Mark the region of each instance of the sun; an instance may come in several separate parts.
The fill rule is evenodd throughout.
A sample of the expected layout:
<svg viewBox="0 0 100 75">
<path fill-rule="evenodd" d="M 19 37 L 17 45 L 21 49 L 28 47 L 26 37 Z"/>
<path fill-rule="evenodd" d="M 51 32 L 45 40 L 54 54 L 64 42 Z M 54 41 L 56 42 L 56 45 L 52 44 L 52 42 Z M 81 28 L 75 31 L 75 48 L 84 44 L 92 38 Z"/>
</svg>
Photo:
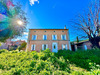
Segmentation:
<svg viewBox="0 0 100 75">
<path fill-rule="evenodd" d="M 17 21 L 18 25 L 23 25 L 23 22 L 20 20 Z"/>
</svg>

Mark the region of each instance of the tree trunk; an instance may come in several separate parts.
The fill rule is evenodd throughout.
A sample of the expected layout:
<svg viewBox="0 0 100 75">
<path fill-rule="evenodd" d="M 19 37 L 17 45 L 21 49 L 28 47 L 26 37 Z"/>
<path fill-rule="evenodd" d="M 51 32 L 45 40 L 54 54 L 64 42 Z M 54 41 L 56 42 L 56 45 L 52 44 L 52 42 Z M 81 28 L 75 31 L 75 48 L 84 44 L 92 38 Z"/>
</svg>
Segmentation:
<svg viewBox="0 0 100 75">
<path fill-rule="evenodd" d="M 96 38 L 89 39 L 90 43 L 91 41 L 92 47 L 93 48 L 99 48 L 100 50 L 100 43 L 99 45 L 100 39 L 100 37 L 96 37 Z"/>
</svg>

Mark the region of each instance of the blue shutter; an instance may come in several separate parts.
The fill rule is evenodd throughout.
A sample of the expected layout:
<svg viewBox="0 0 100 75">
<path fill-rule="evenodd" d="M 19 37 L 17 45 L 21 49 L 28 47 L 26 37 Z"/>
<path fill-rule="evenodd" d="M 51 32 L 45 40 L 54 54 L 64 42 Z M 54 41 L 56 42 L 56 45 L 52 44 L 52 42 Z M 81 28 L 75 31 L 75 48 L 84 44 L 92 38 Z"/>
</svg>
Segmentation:
<svg viewBox="0 0 100 75">
<path fill-rule="evenodd" d="M 63 43 L 62 45 L 62 51 L 63 49 Z"/>
<path fill-rule="evenodd" d="M 31 45 L 31 50 L 33 50 L 33 45 Z"/>
<path fill-rule="evenodd" d="M 56 37 L 56 41 L 57 39 L 57 35 L 55 35 Z"/>
<path fill-rule="evenodd" d="M 34 47 L 34 51 L 36 47 L 36 46 L 35 44 Z"/>
<path fill-rule="evenodd" d="M 63 40 L 62 35 L 61 36 L 61 40 Z"/>
<path fill-rule="evenodd" d="M 52 40 L 54 40 L 53 35 L 52 36 Z"/>
<path fill-rule="evenodd" d="M 67 47 L 67 43 L 66 46 L 66 51 L 68 48 Z"/>
<path fill-rule="evenodd" d="M 46 50 L 48 48 L 48 44 L 46 44 Z"/>
<path fill-rule="evenodd" d="M 43 41 L 44 39 L 44 34 L 43 36 Z"/>
<path fill-rule="evenodd" d="M 42 44 L 42 50 L 44 50 L 44 44 Z"/>
</svg>

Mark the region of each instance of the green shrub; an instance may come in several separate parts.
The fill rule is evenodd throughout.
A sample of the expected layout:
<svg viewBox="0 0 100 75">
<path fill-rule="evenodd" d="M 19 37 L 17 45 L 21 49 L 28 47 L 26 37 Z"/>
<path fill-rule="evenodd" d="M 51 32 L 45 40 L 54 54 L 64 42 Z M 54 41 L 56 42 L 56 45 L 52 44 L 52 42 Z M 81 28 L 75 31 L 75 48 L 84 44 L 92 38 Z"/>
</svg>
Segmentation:
<svg viewBox="0 0 100 75">
<path fill-rule="evenodd" d="M 19 48 L 18 47 L 19 51 L 21 50 L 25 50 L 27 43 L 25 42 L 23 42 Z"/>
<path fill-rule="evenodd" d="M 7 52 L 9 51 L 5 49 L 1 49 L 0 52 L 0 54 L 6 52 Z"/>
<path fill-rule="evenodd" d="M 41 51 L 39 53 L 35 51 L 29 52 L 20 52 L 16 50 L 13 51 L 1 50 L 0 53 L 1 51 L 0 56 L 0 75 L 99 75 L 100 73 L 100 50 L 94 50 L 80 51 L 82 50 L 74 52 L 67 50 L 59 50 L 58 53 L 54 53 L 50 52 L 50 51 L 48 48 L 47 50 Z M 74 65 L 75 66 L 70 66 L 70 65 Z"/>
<path fill-rule="evenodd" d="M 48 71 L 44 69 L 43 71 L 40 71 L 39 75 L 50 75 L 50 71 Z"/>
<path fill-rule="evenodd" d="M 33 60 L 30 65 L 30 66 L 34 68 L 34 67 L 36 64 L 37 63 L 36 60 Z"/>
<path fill-rule="evenodd" d="M 79 50 L 75 52 L 70 51 L 66 50 L 59 50 L 57 54 L 55 55 L 58 57 L 63 56 L 65 60 L 66 59 L 67 60 L 68 59 L 70 63 L 75 64 L 79 67 L 81 67 L 88 70 L 91 70 L 93 68 L 90 66 L 94 66 L 95 65 L 91 65 L 88 63 L 93 63 L 100 64 L 100 50 L 89 50 L 85 51 L 83 50 Z"/>
</svg>

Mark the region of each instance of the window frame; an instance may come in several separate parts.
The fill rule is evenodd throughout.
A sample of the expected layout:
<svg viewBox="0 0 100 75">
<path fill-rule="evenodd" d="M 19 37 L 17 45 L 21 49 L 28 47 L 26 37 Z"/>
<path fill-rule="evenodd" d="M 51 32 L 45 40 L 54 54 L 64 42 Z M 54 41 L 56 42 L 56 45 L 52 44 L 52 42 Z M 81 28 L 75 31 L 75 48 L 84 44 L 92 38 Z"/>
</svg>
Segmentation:
<svg viewBox="0 0 100 75">
<path fill-rule="evenodd" d="M 61 35 L 61 40 L 66 40 L 67 38 L 66 39 L 66 34 L 64 34 L 65 39 L 63 39 L 63 35 Z"/>
<path fill-rule="evenodd" d="M 46 45 L 46 49 L 48 48 L 48 44 L 42 44 L 42 50 L 46 50 L 44 48 L 44 45 Z"/>
<path fill-rule="evenodd" d="M 34 44 L 32 45 L 31 46 L 31 51 L 35 51 L 35 49 L 36 45 Z M 34 50 L 33 48 L 34 45 Z"/>
<path fill-rule="evenodd" d="M 44 39 L 44 34 L 43 36 L 43 41 Z M 47 34 L 46 36 L 46 41 L 47 39 Z"/>
<path fill-rule="evenodd" d="M 34 36 L 36 36 L 36 39 L 35 40 L 37 40 L 37 35 L 36 35 L 32 35 L 32 41 L 33 39 L 34 41 Z"/>
<path fill-rule="evenodd" d="M 54 36 L 53 38 L 54 35 L 52 35 L 52 40 L 54 40 Z M 55 35 L 56 39 L 57 41 L 57 35 Z"/>
<path fill-rule="evenodd" d="M 63 46 L 65 45 L 65 50 L 69 49 L 68 48 L 67 44 L 62 44 L 62 50 L 64 50 Z"/>
</svg>

